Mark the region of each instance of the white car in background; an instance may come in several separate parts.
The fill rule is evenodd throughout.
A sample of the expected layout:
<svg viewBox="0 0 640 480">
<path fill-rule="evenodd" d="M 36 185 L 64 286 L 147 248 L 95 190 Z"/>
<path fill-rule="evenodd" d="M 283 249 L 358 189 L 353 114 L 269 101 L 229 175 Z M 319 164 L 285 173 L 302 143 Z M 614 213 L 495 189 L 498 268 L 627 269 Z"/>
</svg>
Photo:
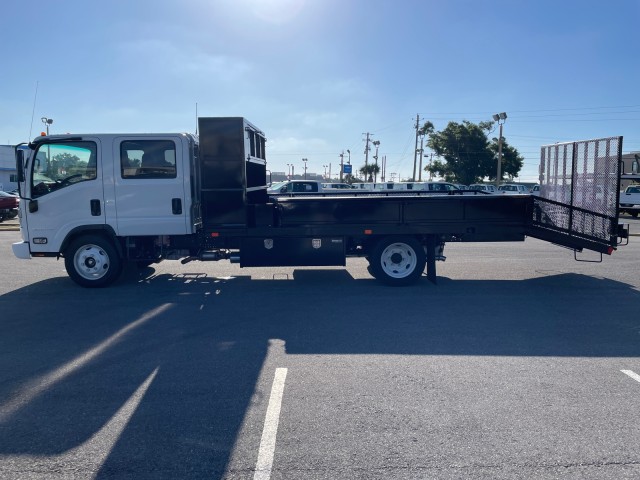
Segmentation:
<svg viewBox="0 0 640 480">
<path fill-rule="evenodd" d="M 323 190 L 352 190 L 356 188 L 356 187 L 346 183 L 322 183 L 322 186 Z"/>
<path fill-rule="evenodd" d="M 529 190 L 526 186 L 517 184 L 506 184 L 498 186 L 498 193 L 510 195 L 525 194 L 530 194 Z"/>
<path fill-rule="evenodd" d="M 493 194 L 496 193 L 496 187 L 492 184 L 472 184 L 469 186 L 469 190 L 480 191 Z"/>
</svg>

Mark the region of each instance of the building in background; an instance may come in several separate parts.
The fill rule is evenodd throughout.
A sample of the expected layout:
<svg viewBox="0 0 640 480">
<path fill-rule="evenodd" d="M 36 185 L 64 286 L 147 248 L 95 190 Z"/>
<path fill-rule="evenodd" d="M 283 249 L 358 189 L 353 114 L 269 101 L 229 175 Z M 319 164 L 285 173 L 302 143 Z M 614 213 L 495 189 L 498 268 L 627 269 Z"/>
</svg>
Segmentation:
<svg viewBox="0 0 640 480">
<path fill-rule="evenodd" d="M 17 189 L 18 186 L 14 146 L 6 145 L 0 145 L 0 191 L 11 191 Z"/>
</svg>

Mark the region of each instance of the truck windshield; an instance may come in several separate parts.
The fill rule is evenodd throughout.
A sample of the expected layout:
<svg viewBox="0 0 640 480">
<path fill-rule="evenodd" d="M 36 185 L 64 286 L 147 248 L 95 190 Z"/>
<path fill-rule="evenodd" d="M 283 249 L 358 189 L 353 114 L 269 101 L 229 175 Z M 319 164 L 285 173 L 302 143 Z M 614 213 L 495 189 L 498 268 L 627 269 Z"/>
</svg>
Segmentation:
<svg viewBox="0 0 640 480">
<path fill-rule="evenodd" d="M 31 197 L 36 198 L 80 182 L 97 179 L 97 149 L 95 143 L 86 141 L 75 141 L 77 142 L 53 143 L 42 143 L 37 149 L 31 167 Z"/>
</svg>

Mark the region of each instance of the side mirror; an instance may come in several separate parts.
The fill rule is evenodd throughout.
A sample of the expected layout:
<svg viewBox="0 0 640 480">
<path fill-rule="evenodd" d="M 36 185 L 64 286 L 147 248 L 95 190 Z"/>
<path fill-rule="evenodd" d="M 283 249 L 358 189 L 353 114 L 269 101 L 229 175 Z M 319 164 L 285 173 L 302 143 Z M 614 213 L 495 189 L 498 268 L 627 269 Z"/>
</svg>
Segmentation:
<svg viewBox="0 0 640 480">
<path fill-rule="evenodd" d="M 19 183 L 21 183 L 25 181 L 24 170 L 24 151 L 22 150 L 16 150 L 16 160 L 17 178 Z"/>
<path fill-rule="evenodd" d="M 287 191 L 287 186 L 284 186 L 280 188 L 280 192 L 282 193 L 286 193 Z"/>
</svg>

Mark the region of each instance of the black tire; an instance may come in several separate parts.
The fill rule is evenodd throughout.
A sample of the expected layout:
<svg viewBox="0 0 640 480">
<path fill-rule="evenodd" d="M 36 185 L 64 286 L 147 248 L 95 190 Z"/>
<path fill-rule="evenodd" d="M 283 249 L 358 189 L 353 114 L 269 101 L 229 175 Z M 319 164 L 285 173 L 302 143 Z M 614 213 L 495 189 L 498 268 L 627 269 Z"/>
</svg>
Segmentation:
<svg viewBox="0 0 640 480">
<path fill-rule="evenodd" d="M 634 217 L 638 217 L 639 213 L 640 212 L 635 211 L 634 212 L 630 212 L 630 215 Z"/>
<path fill-rule="evenodd" d="M 398 237 L 388 236 L 377 242 L 370 255 L 370 272 L 374 278 L 390 286 L 403 286 L 412 284 L 419 280 L 425 268 L 426 262 L 426 254 L 423 247 L 419 241 L 412 237 Z"/>
<path fill-rule="evenodd" d="M 85 235 L 72 241 L 64 252 L 66 270 L 71 279 L 79 285 L 90 288 L 98 288 L 108 286 L 118 278 L 122 270 L 123 263 L 117 251 L 111 242 L 101 235 Z"/>
</svg>

